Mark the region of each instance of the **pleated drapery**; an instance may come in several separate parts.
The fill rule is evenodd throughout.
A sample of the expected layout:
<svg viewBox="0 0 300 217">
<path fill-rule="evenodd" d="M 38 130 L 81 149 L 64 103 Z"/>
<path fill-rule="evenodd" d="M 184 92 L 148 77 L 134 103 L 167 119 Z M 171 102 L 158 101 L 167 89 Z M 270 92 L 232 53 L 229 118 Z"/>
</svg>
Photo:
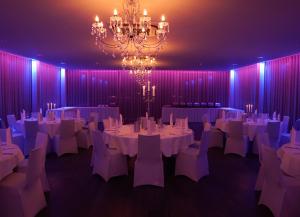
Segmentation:
<svg viewBox="0 0 300 217">
<path fill-rule="evenodd" d="M 109 104 L 114 101 L 120 106 L 121 112 L 126 118 L 133 119 L 144 114 L 146 110 L 146 105 L 142 98 L 142 88 L 136 83 L 134 79 L 127 71 L 119 70 L 67 70 L 66 76 L 67 102 L 68 106 L 96 106 L 100 104 Z M 153 71 L 151 78 L 151 85 L 156 85 L 156 95 L 155 100 L 151 105 L 151 114 L 158 118 L 161 116 L 161 109 L 163 105 L 169 105 L 176 101 L 177 102 L 193 103 L 194 102 L 219 102 L 224 106 L 228 106 L 228 98 L 229 76 L 228 72 L 200 71 Z"/>
</svg>

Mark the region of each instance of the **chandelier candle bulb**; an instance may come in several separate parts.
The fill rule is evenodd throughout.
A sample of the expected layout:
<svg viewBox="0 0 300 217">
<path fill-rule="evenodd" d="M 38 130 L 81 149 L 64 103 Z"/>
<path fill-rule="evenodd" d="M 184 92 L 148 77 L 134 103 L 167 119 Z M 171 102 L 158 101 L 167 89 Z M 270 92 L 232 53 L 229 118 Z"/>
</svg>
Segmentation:
<svg viewBox="0 0 300 217">
<path fill-rule="evenodd" d="M 150 81 L 148 81 L 148 92 L 150 92 Z"/>
<path fill-rule="evenodd" d="M 96 21 L 98 23 L 100 20 L 98 15 L 96 15 L 95 19 L 95 23 Z"/>
<path fill-rule="evenodd" d="M 163 22 L 167 21 L 166 20 L 166 19 L 165 15 L 162 15 L 161 20 Z"/>
<path fill-rule="evenodd" d="M 115 16 L 119 15 L 118 14 L 118 13 L 117 9 L 114 9 L 113 14 Z"/>
<path fill-rule="evenodd" d="M 143 12 L 144 16 L 148 16 L 148 13 L 146 9 L 144 9 L 144 14 Z"/>
</svg>

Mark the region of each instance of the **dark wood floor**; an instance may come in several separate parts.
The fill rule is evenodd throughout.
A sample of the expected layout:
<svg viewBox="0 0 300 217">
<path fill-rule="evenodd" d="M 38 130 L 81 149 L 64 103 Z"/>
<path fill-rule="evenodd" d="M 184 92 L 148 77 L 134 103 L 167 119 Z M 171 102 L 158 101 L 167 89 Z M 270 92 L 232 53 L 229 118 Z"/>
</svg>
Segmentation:
<svg viewBox="0 0 300 217">
<path fill-rule="evenodd" d="M 92 175 L 92 171 L 89 165 L 91 156 L 91 151 L 81 150 L 78 155 L 68 155 L 58 158 L 55 156 L 48 156 L 47 163 L 47 173 L 51 188 L 51 192 L 47 194 L 47 199 L 48 207 L 41 212 L 38 216 L 53 217 L 256 217 L 273 217 L 270 212 L 265 206 L 257 206 L 258 194 L 253 190 L 259 165 L 256 157 L 241 158 L 237 156 L 231 155 L 224 156 L 222 150 L 218 149 L 210 149 L 209 154 L 210 176 L 203 178 L 197 183 L 191 181 L 185 177 L 174 177 L 173 174 L 174 159 L 165 159 L 166 180 L 165 189 L 149 186 L 134 188 L 132 187 L 133 181 L 132 173 L 129 177 L 120 177 L 114 178 L 106 184 L 101 177 Z"/>
</svg>

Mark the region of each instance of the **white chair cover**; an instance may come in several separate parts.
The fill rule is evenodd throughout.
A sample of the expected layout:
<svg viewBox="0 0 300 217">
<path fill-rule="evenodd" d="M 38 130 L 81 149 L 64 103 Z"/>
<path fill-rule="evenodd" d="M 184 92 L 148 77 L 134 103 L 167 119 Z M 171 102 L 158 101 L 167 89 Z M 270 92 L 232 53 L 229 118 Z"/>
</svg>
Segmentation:
<svg viewBox="0 0 300 217">
<path fill-rule="evenodd" d="M 144 185 L 153 185 L 161 187 L 164 187 L 164 172 L 163 168 L 162 155 L 160 147 L 160 136 L 158 135 L 149 136 L 139 135 L 138 140 L 138 150 L 137 159 L 135 163 L 134 180 L 134 187 Z"/>
<path fill-rule="evenodd" d="M 116 150 L 114 150 L 108 149 L 104 143 L 102 133 L 97 130 L 92 132 L 93 140 L 94 144 L 93 153 L 94 151 L 93 158 L 93 174 L 97 174 L 101 176 L 107 182 L 110 178 L 123 175 L 128 175 L 128 172 L 126 156 L 122 155 L 121 153 Z"/>
<path fill-rule="evenodd" d="M 284 201 L 285 189 L 281 182 L 280 159 L 278 158 L 275 150 L 269 147 L 264 146 L 262 149 L 263 160 L 264 164 L 264 173 L 265 177 L 263 185 L 262 192 L 260 197 L 259 204 L 263 204 L 269 208 L 272 212 L 274 216 L 275 217 L 282 217 L 282 206 Z"/>
<path fill-rule="evenodd" d="M 280 137 L 281 133 L 281 122 L 277 121 L 275 122 L 268 122 L 267 127 L 267 132 L 269 137 L 270 143 L 273 148 L 278 148 L 279 146 Z"/>
<path fill-rule="evenodd" d="M 201 178 L 205 176 L 209 175 L 209 169 L 207 155 L 210 132 L 208 131 L 204 131 L 202 135 L 201 143 L 199 149 L 191 148 L 190 148 L 179 153 L 176 159 L 176 166 L 175 175 L 183 175 L 188 177 L 194 181 L 196 182 Z"/>
<path fill-rule="evenodd" d="M 270 147 L 270 145 L 269 138 L 267 133 L 260 133 L 256 135 L 256 140 L 255 142 L 258 148 L 258 150 L 260 165 L 259 172 L 257 178 L 255 188 L 256 191 L 261 191 L 262 189 L 265 177 L 264 172 L 264 166 L 263 159 L 262 148 L 266 146 L 266 147 Z"/>
<path fill-rule="evenodd" d="M 60 156 L 67 153 L 76 154 L 78 153 L 77 142 L 76 143 L 75 130 L 75 121 L 73 120 L 62 120 L 61 123 L 59 133 L 59 135 L 55 136 L 54 141 L 54 149 L 57 155 Z"/>
<path fill-rule="evenodd" d="M 28 162 L 28 169 L 26 173 L 14 173 L 8 176 L 0 182 L 0 202 L 1 217 L 32 217 L 36 216 L 39 211 L 46 207 L 46 202 L 40 178 L 42 170 L 43 164 L 43 150 L 40 148 L 32 150 L 30 154 Z"/>
<path fill-rule="evenodd" d="M 9 127 L 12 129 L 12 133 L 21 133 L 21 130 L 17 123 L 15 115 L 7 115 L 7 119 Z"/>
<path fill-rule="evenodd" d="M 47 151 L 48 141 L 48 135 L 44 133 L 38 132 L 36 138 L 35 144 L 35 148 L 40 148 L 42 149 L 44 158 L 43 159 L 43 163 L 42 172 L 40 177 L 42 184 L 44 192 L 49 192 L 50 190 L 50 188 L 46 173 L 45 164 Z M 26 172 L 28 168 L 28 161 L 29 160 L 25 159 L 18 165 L 18 172 L 21 172 L 26 173 Z"/>
<path fill-rule="evenodd" d="M 226 143 L 225 150 L 225 154 L 234 153 L 232 154 L 237 154 L 243 157 L 245 157 L 247 153 L 248 147 L 248 141 L 246 136 L 244 136 L 243 129 L 243 122 L 241 121 L 229 121 L 228 126 L 228 137 Z"/>
<path fill-rule="evenodd" d="M 284 116 L 283 118 L 282 125 L 282 129 L 281 133 L 288 133 L 289 123 L 289 121 L 290 117 L 288 116 Z"/>
<path fill-rule="evenodd" d="M 25 139 L 24 148 L 24 155 L 26 156 L 30 153 L 33 148 L 34 150 L 35 144 L 36 136 L 39 130 L 39 128 L 38 121 L 26 121 L 25 119 L 24 123 L 24 127 L 25 131 L 24 135 Z"/>
</svg>

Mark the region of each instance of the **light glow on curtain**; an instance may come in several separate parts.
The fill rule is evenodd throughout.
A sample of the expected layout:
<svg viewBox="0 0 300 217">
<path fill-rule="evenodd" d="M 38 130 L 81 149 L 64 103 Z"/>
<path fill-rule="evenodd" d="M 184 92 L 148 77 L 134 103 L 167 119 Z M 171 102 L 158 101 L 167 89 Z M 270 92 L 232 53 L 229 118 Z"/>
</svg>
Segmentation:
<svg viewBox="0 0 300 217">
<path fill-rule="evenodd" d="M 129 119 L 133 119 L 145 113 L 145 104 L 142 99 L 142 89 L 134 80 L 127 71 L 119 70 L 67 70 L 66 77 L 67 101 L 67 106 L 96 106 L 100 104 L 108 104 L 115 101 L 120 107 L 121 113 Z M 198 102 L 219 102 L 224 106 L 228 106 L 229 76 L 229 72 L 199 71 L 169 71 L 153 71 L 151 78 L 151 83 L 156 86 L 156 94 L 155 102 L 151 104 L 151 113 L 160 118 L 161 112 L 162 105 L 169 105 L 175 102 L 183 102 L 187 103 Z"/>
</svg>

